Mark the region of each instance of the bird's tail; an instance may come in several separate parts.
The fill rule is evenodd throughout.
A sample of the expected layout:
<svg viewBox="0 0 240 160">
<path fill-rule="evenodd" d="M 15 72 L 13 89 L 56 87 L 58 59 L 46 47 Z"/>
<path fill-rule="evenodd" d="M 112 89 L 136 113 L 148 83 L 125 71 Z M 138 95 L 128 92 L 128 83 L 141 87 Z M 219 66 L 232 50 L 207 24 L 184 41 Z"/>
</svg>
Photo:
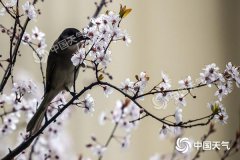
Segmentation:
<svg viewBox="0 0 240 160">
<path fill-rule="evenodd" d="M 26 130 L 28 133 L 29 131 L 31 135 L 33 135 L 38 132 L 40 128 L 46 112 L 49 104 L 56 95 L 56 92 L 52 91 L 47 92 L 44 96 L 44 98 L 37 110 L 36 112 L 29 122 L 28 122 Z"/>
</svg>

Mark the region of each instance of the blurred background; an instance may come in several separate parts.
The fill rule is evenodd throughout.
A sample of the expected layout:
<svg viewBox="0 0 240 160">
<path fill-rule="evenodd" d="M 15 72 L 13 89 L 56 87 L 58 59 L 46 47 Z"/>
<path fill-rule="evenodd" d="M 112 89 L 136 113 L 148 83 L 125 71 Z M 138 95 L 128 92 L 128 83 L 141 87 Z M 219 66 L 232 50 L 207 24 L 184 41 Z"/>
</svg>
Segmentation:
<svg viewBox="0 0 240 160">
<path fill-rule="evenodd" d="M 143 71 L 147 72 L 150 77 L 149 86 L 153 86 L 161 80 L 161 71 L 166 72 L 170 76 L 174 88 L 178 87 L 178 80 L 182 79 L 189 75 L 194 79 L 199 78 L 199 74 L 204 66 L 211 63 L 215 63 L 223 70 L 227 62 L 231 61 L 233 64 L 240 65 L 240 0 L 180 0 L 150 0 L 146 1 L 122 0 L 114 0 L 108 7 L 103 9 L 102 13 L 108 9 L 118 12 L 120 4 L 124 4 L 133 9 L 130 15 L 122 21 L 122 28 L 126 29 L 131 36 L 132 42 L 128 47 L 123 43 L 114 43 L 111 45 L 112 55 L 112 62 L 109 66 L 108 70 L 114 77 L 112 83 L 118 85 L 127 78 L 134 79 L 134 75 Z M 93 0 L 45 0 L 45 3 L 38 3 L 37 8 L 40 8 L 42 13 L 37 20 L 29 25 L 27 31 L 30 32 L 34 26 L 38 26 L 40 30 L 46 33 L 46 42 L 49 50 L 55 40 L 66 27 L 75 27 L 80 29 L 86 26 L 89 21 L 87 17 L 91 17 L 96 9 Z M 113 127 L 111 122 L 104 126 L 98 125 L 99 114 L 103 111 L 108 111 L 115 106 L 115 100 L 125 98 L 115 92 L 107 99 L 103 94 L 101 89 L 97 88 L 90 92 L 95 99 L 95 107 L 96 111 L 93 116 L 85 115 L 82 110 L 76 108 L 71 114 L 71 117 L 64 130 L 73 139 L 68 142 L 69 147 L 65 151 L 67 155 L 80 154 L 91 156 L 90 151 L 84 147 L 90 141 L 90 135 L 94 134 L 100 142 L 105 143 Z M 143 119 L 138 128 L 133 131 L 130 146 L 128 150 L 122 150 L 117 142 L 113 140 L 105 154 L 104 159 L 108 160 L 112 159 L 119 160 L 125 159 L 130 160 L 138 159 L 145 160 L 156 153 L 170 153 L 173 149 L 173 139 L 160 139 L 159 134 L 162 124 L 150 118 Z M 240 126 L 240 90 L 235 88 L 233 92 L 222 101 L 229 115 L 228 124 L 224 125 L 216 124 L 217 132 L 209 138 L 210 140 L 219 141 L 227 141 L 235 138 L 235 134 Z M 183 120 L 193 119 L 199 117 L 210 114 L 206 103 L 215 101 L 217 99 L 214 95 L 215 89 L 203 88 L 192 92 L 198 97 L 194 99 L 187 97 L 187 105 L 183 110 Z M 22 57 L 18 59 L 14 72 L 21 77 L 22 73 L 26 73 L 35 81 L 37 82 L 42 90 L 41 77 L 39 69 L 39 64 L 34 62 L 32 50 L 26 46 L 21 46 Z M 149 97 L 141 104 L 156 115 L 162 116 L 175 112 L 175 107 L 174 103 L 170 103 L 165 110 L 154 110 L 151 97 Z M 184 137 L 188 137 L 198 141 L 208 130 L 208 126 L 184 130 Z M 94 76 L 91 72 L 79 73 L 78 84 L 78 89 L 80 89 L 94 80 Z M 6 35 L 0 34 L 0 45 L 2 54 L 8 50 L 8 39 Z M 218 155 L 213 151 L 207 151 L 201 155 L 201 159 L 211 159 L 215 160 L 219 159 Z M 0 22 L 9 26 L 13 23 L 9 18 L 4 18 L 0 17 Z M 239 154 L 230 158 L 233 160 L 239 159 Z M 66 145 L 62 143 L 58 145 Z"/>
</svg>

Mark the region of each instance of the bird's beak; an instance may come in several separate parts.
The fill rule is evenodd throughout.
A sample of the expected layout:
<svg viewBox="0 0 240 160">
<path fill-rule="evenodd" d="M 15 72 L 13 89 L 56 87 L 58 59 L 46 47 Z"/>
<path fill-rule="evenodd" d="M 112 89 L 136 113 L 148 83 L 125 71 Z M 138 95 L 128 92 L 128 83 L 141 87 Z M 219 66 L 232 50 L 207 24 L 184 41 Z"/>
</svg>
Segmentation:
<svg viewBox="0 0 240 160">
<path fill-rule="evenodd" d="M 85 35 L 80 35 L 82 36 L 78 36 L 77 39 L 78 42 L 86 40 L 90 40 L 90 38 L 89 37 Z"/>
</svg>

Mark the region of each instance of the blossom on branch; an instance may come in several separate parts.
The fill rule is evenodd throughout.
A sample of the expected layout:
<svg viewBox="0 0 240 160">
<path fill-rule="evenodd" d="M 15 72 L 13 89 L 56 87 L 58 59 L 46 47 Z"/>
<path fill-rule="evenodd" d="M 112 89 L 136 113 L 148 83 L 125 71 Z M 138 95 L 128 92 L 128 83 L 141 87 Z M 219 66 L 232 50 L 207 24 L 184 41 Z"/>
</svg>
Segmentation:
<svg viewBox="0 0 240 160">
<path fill-rule="evenodd" d="M 25 12 L 29 19 L 33 19 L 37 17 L 37 12 L 36 14 L 35 7 L 28 1 L 26 1 L 25 4 L 22 5 L 22 7 L 24 11 Z"/>
<path fill-rule="evenodd" d="M 85 49 L 84 48 L 80 48 L 73 56 L 71 59 L 72 62 L 74 66 L 77 66 L 81 64 L 85 64 L 84 60 L 86 55 L 85 53 Z"/>
<path fill-rule="evenodd" d="M 32 38 L 35 39 L 36 39 L 40 41 L 45 37 L 45 33 L 41 32 L 38 28 L 38 27 L 35 26 L 33 30 L 32 28 Z"/>
<path fill-rule="evenodd" d="M 193 85 L 192 80 L 190 76 L 189 75 L 186 79 L 182 80 L 181 80 L 178 82 L 180 86 L 180 88 L 191 88 Z"/>
</svg>

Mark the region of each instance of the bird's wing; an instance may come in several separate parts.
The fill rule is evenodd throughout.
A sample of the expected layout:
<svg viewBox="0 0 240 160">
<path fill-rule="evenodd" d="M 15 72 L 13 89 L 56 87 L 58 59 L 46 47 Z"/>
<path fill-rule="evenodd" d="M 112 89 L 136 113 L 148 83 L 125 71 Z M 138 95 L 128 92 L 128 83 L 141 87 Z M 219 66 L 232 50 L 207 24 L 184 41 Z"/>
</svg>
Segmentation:
<svg viewBox="0 0 240 160">
<path fill-rule="evenodd" d="M 52 52 L 50 52 L 48 58 L 47 64 L 46 75 L 46 91 L 44 92 L 48 92 L 50 89 L 50 87 L 52 83 L 52 79 L 56 65 L 56 58 L 54 53 Z"/>
</svg>

